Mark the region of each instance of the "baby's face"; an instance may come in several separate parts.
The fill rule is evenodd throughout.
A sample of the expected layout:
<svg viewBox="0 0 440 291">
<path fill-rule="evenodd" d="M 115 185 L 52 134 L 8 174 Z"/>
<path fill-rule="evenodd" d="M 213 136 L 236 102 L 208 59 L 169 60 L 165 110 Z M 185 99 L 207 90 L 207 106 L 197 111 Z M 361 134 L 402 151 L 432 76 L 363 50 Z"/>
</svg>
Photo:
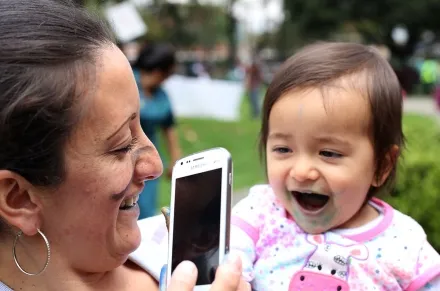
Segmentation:
<svg viewBox="0 0 440 291">
<path fill-rule="evenodd" d="M 370 206 L 363 205 L 370 186 L 375 186 L 375 175 L 374 150 L 370 135 L 370 112 L 368 100 L 355 90 L 332 87 L 324 90 L 312 89 L 287 93 L 274 104 L 269 119 L 269 133 L 267 143 L 267 166 L 269 182 L 278 198 L 302 229 L 309 233 L 320 233 L 339 226 L 346 227 L 354 227 L 362 225 L 378 215 Z"/>
</svg>

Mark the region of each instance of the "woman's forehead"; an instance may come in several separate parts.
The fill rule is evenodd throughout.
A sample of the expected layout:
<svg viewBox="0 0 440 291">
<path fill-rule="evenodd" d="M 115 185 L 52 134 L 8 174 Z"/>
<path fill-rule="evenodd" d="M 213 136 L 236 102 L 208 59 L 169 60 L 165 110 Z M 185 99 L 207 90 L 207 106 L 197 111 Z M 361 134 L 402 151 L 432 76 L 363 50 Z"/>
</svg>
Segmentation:
<svg viewBox="0 0 440 291">
<path fill-rule="evenodd" d="M 88 111 L 85 117 L 78 126 L 80 128 L 88 134 L 93 134 L 96 138 L 101 139 L 106 138 L 114 132 L 134 114 L 138 113 L 139 103 L 139 95 L 132 70 L 125 55 L 115 46 L 104 49 L 101 55 L 100 64 L 97 68 L 96 77 L 96 90 L 91 94 Z"/>
</svg>

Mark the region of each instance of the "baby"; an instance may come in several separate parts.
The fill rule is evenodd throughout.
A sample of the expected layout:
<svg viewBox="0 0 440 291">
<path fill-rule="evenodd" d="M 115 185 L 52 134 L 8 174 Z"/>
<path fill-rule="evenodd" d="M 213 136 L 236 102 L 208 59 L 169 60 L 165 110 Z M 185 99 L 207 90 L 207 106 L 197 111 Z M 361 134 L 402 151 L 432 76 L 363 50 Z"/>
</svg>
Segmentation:
<svg viewBox="0 0 440 291">
<path fill-rule="evenodd" d="M 394 182 L 399 155 L 404 145 L 404 136 L 402 130 L 402 102 L 401 87 L 390 65 L 372 48 L 358 44 L 340 43 L 319 43 L 304 48 L 281 66 L 269 87 L 265 98 L 260 136 L 260 149 L 265 161 L 269 185 L 254 186 L 247 197 L 238 203 L 233 211 L 231 241 L 231 250 L 241 255 L 245 269 L 244 276 L 252 285 L 254 290 L 325 291 L 368 290 L 440 290 L 440 256 L 427 241 L 427 237 L 421 226 L 411 218 L 394 209 L 376 196 L 389 191 Z"/>
</svg>

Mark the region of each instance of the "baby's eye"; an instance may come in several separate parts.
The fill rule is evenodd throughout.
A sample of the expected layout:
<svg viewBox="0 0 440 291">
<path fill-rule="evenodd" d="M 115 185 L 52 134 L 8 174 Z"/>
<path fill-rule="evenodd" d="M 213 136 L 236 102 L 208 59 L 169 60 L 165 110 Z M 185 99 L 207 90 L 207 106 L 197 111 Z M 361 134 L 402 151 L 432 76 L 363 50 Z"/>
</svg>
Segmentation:
<svg viewBox="0 0 440 291">
<path fill-rule="evenodd" d="M 287 147 L 275 147 L 273 150 L 273 152 L 279 153 L 282 154 L 289 153 L 292 151 Z"/>
<path fill-rule="evenodd" d="M 342 154 L 331 151 L 321 151 L 320 154 L 321 155 L 326 158 L 341 158 L 342 156 Z"/>
</svg>

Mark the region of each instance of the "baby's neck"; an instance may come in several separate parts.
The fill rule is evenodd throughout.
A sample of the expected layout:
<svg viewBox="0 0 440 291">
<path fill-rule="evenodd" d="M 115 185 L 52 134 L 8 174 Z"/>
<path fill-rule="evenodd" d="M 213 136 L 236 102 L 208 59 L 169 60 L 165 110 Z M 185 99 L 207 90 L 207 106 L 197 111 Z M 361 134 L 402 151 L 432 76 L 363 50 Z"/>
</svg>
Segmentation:
<svg viewBox="0 0 440 291">
<path fill-rule="evenodd" d="M 380 214 L 377 209 L 376 209 L 369 203 L 365 203 L 361 209 L 349 220 L 343 224 L 338 227 L 338 228 L 343 229 L 348 229 L 357 228 L 362 226 L 372 221 L 377 218 Z"/>
</svg>

